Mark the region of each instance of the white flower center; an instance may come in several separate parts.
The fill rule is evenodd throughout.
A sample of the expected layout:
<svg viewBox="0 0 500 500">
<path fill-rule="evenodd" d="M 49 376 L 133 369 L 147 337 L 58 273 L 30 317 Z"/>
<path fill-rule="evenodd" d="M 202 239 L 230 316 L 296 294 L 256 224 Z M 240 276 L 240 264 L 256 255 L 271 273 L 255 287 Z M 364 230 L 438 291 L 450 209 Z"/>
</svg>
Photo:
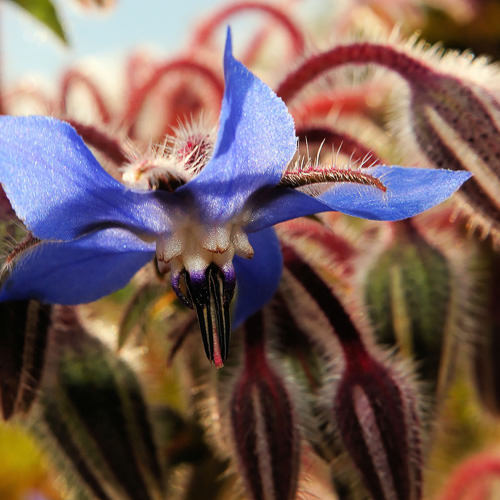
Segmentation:
<svg viewBox="0 0 500 500">
<path fill-rule="evenodd" d="M 245 232 L 239 224 L 229 223 L 223 226 L 216 226 L 208 227 L 189 221 L 177 228 L 174 233 L 159 239 L 156 246 L 156 254 L 160 271 L 167 271 L 170 266 L 172 272 L 179 272 L 184 269 L 189 273 L 204 271 L 212 262 L 222 269 L 233 261 L 234 254 L 247 258 L 253 258 L 254 251 Z"/>
</svg>

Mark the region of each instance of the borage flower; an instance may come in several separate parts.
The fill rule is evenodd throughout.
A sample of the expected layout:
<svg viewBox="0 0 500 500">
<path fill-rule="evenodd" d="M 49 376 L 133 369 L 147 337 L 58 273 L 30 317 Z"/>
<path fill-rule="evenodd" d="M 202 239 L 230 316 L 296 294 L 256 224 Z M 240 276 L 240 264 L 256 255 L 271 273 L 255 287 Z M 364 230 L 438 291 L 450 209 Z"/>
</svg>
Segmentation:
<svg viewBox="0 0 500 500">
<path fill-rule="evenodd" d="M 352 170 L 319 167 L 303 168 L 287 167 L 297 150 L 293 121 L 284 104 L 272 91 L 232 56 L 231 37 L 228 29 L 224 58 L 225 88 L 218 134 L 211 159 L 175 189 L 142 191 L 128 188 L 107 174 L 71 126 L 58 120 L 44 117 L 0 117 L 0 180 L 18 216 L 35 236 L 12 252 L 4 268 L 0 301 L 37 298 L 45 303 L 77 304 L 95 300 L 125 285 L 134 273 L 156 255 L 160 269 L 170 266 L 172 286 L 184 303 L 196 310 L 207 356 L 219 368 L 227 357 L 230 333 L 231 301 L 237 287 L 237 298 L 232 321 L 236 326 L 263 306 L 275 292 L 281 275 L 282 261 L 279 244 L 272 226 L 281 221 L 325 211 L 337 210 L 355 216 L 379 220 L 397 220 L 412 216 L 446 199 L 470 176 L 465 172 L 381 166 Z M 306 192 L 310 183 L 322 186 L 312 194 Z"/>
</svg>

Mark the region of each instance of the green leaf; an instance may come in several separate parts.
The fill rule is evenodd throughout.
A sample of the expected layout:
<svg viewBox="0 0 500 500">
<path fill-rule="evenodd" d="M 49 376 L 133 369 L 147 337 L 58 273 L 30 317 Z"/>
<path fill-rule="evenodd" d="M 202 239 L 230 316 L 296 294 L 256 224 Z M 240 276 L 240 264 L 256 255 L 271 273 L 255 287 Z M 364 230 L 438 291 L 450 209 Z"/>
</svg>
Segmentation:
<svg viewBox="0 0 500 500">
<path fill-rule="evenodd" d="M 51 30 L 64 44 L 68 44 L 68 41 L 56 10 L 51 0 L 10 0 L 25 10 Z"/>
</svg>

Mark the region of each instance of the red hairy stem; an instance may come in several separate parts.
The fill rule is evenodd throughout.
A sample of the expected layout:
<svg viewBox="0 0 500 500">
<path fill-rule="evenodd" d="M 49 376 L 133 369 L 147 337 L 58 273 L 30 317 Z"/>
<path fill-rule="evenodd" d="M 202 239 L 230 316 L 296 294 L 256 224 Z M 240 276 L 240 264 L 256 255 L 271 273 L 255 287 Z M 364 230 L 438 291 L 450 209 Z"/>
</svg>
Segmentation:
<svg viewBox="0 0 500 500">
<path fill-rule="evenodd" d="M 100 117 L 104 123 L 109 123 L 111 120 L 111 115 L 109 110 L 100 91 L 91 79 L 76 69 L 69 69 L 63 76 L 61 84 L 60 101 L 60 107 L 61 113 L 65 114 L 67 109 L 67 97 L 73 85 L 78 84 L 83 85 L 88 91 L 93 98 L 97 106 Z"/>
<path fill-rule="evenodd" d="M 151 63 L 143 54 L 137 53 L 132 55 L 127 59 L 125 74 L 126 72 L 126 77 L 128 93 L 129 96 L 138 88 L 148 75 L 152 72 L 153 68 Z"/>
<path fill-rule="evenodd" d="M 355 89 L 341 90 L 337 90 L 333 92 L 322 93 L 300 103 L 290 111 L 296 122 L 306 122 L 310 120 L 311 116 L 324 116 L 335 110 L 339 115 L 356 113 L 368 115 L 370 106 L 369 101 L 380 93 L 380 88 L 376 88 L 372 85 L 366 85 Z"/>
<path fill-rule="evenodd" d="M 179 125 L 179 120 L 184 120 L 187 118 L 194 117 L 203 109 L 203 97 L 188 84 L 186 82 L 182 82 L 173 89 L 169 89 L 166 93 L 165 98 L 165 109 L 164 107 L 165 116 L 161 128 L 161 137 L 172 134 L 173 130 Z"/>
<path fill-rule="evenodd" d="M 344 350 L 349 349 L 348 345 L 356 345 L 360 351 L 365 351 L 364 345 L 359 332 L 353 323 L 351 319 L 340 302 L 332 293 L 330 289 L 309 264 L 305 262 L 302 258 L 291 245 L 282 244 L 282 249 L 285 266 L 301 283 L 308 290 L 314 290 L 314 297 L 316 302 L 332 325 L 335 325 L 335 334 Z"/>
<path fill-rule="evenodd" d="M 371 160 L 369 162 L 384 163 L 373 151 L 362 144 L 351 136 L 342 132 L 337 131 L 332 128 L 322 127 L 316 127 L 306 128 L 305 126 L 297 129 L 296 134 L 299 140 L 310 142 L 324 142 L 325 145 L 332 146 L 337 149 L 340 148 L 341 153 L 351 156 L 354 161 Z"/>
<path fill-rule="evenodd" d="M 244 330 L 244 352 L 245 366 L 249 368 L 250 373 L 256 372 L 259 369 L 267 370 L 267 355 L 265 349 L 265 332 L 263 326 L 263 319 L 261 313 L 258 313 L 249 319 L 245 329 Z"/>
<path fill-rule="evenodd" d="M 416 59 L 387 45 L 368 43 L 358 43 L 350 45 L 340 46 L 311 57 L 290 74 L 286 78 L 279 86 L 276 92 L 285 102 L 289 102 L 303 87 L 324 72 L 346 64 L 376 64 L 395 71 L 407 80 L 427 78 L 431 77 L 432 73 L 428 67 Z"/>
<path fill-rule="evenodd" d="M 259 52 L 269 35 L 272 27 L 268 25 L 260 29 L 258 33 L 254 36 L 246 48 L 244 55 L 241 58 L 242 63 L 246 66 L 249 67 L 253 65 L 256 59 Z"/>
<path fill-rule="evenodd" d="M 487 453 L 481 453 L 470 458 L 458 466 L 453 473 L 445 486 L 442 494 L 439 500 L 458 500 L 470 498 L 467 494 L 475 486 L 489 478 L 500 478 L 500 457 Z"/>
<path fill-rule="evenodd" d="M 303 54 L 305 46 L 305 41 L 303 35 L 294 22 L 281 8 L 259 2 L 243 1 L 244 2 L 235 3 L 223 8 L 217 12 L 200 26 L 196 31 L 193 40 L 193 46 L 198 46 L 206 44 L 212 36 L 214 32 L 221 24 L 225 24 L 226 19 L 235 14 L 243 11 L 254 10 L 264 12 L 270 15 L 285 28 L 290 37 L 295 55 Z"/>
<path fill-rule="evenodd" d="M 86 143 L 92 146 L 107 156 L 112 161 L 118 165 L 125 163 L 128 159 L 121 146 L 120 142 L 116 139 L 107 135 L 93 126 L 84 124 L 72 119 L 66 120 L 71 124 Z"/>
<path fill-rule="evenodd" d="M 214 105 L 218 108 L 224 92 L 224 84 L 221 78 L 209 67 L 189 58 L 180 58 L 175 60 L 167 62 L 158 66 L 147 81 L 130 96 L 129 104 L 122 119 L 122 123 L 127 124 L 131 129 L 141 110 L 148 95 L 158 86 L 162 79 L 173 71 L 189 71 L 202 76 L 213 89 L 217 95 L 217 101 Z"/>
</svg>

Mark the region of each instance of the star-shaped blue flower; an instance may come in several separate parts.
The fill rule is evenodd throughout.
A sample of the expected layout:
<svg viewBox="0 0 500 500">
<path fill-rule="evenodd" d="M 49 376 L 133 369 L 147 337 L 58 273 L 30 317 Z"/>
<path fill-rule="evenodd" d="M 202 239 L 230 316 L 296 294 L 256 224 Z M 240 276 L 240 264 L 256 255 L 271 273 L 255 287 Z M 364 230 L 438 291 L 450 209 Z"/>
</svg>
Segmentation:
<svg viewBox="0 0 500 500">
<path fill-rule="evenodd" d="M 333 210 L 360 217 L 379 220 L 396 220 L 410 217 L 445 200 L 470 176 L 465 172 L 381 166 L 363 169 L 363 173 L 383 183 L 386 192 L 373 185 L 338 183 L 315 197 L 283 184 L 284 173 L 297 148 L 293 121 L 283 102 L 261 81 L 232 56 L 231 37 L 228 29 L 224 58 L 225 90 L 220 117 L 220 125 L 213 156 L 198 174 L 173 192 L 135 190 L 128 188 L 107 174 L 71 126 L 53 118 L 0 116 L 0 180 L 17 215 L 40 242 L 24 251 L 5 269 L 0 301 L 35 298 L 45 302 L 75 304 L 92 301 L 124 286 L 133 274 L 156 255 L 160 267 L 169 265 L 172 272 L 172 285 L 180 297 L 197 311 L 207 356 L 219 367 L 227 357 L 230 328 L 230 306 L 235 288 L 238 296 L 232 315 L 236 326 L 264 305 L 275 292 L 281 275 L 282 261 L 278 240 L 271 226 L 287 219 Z"/>
</svg>

